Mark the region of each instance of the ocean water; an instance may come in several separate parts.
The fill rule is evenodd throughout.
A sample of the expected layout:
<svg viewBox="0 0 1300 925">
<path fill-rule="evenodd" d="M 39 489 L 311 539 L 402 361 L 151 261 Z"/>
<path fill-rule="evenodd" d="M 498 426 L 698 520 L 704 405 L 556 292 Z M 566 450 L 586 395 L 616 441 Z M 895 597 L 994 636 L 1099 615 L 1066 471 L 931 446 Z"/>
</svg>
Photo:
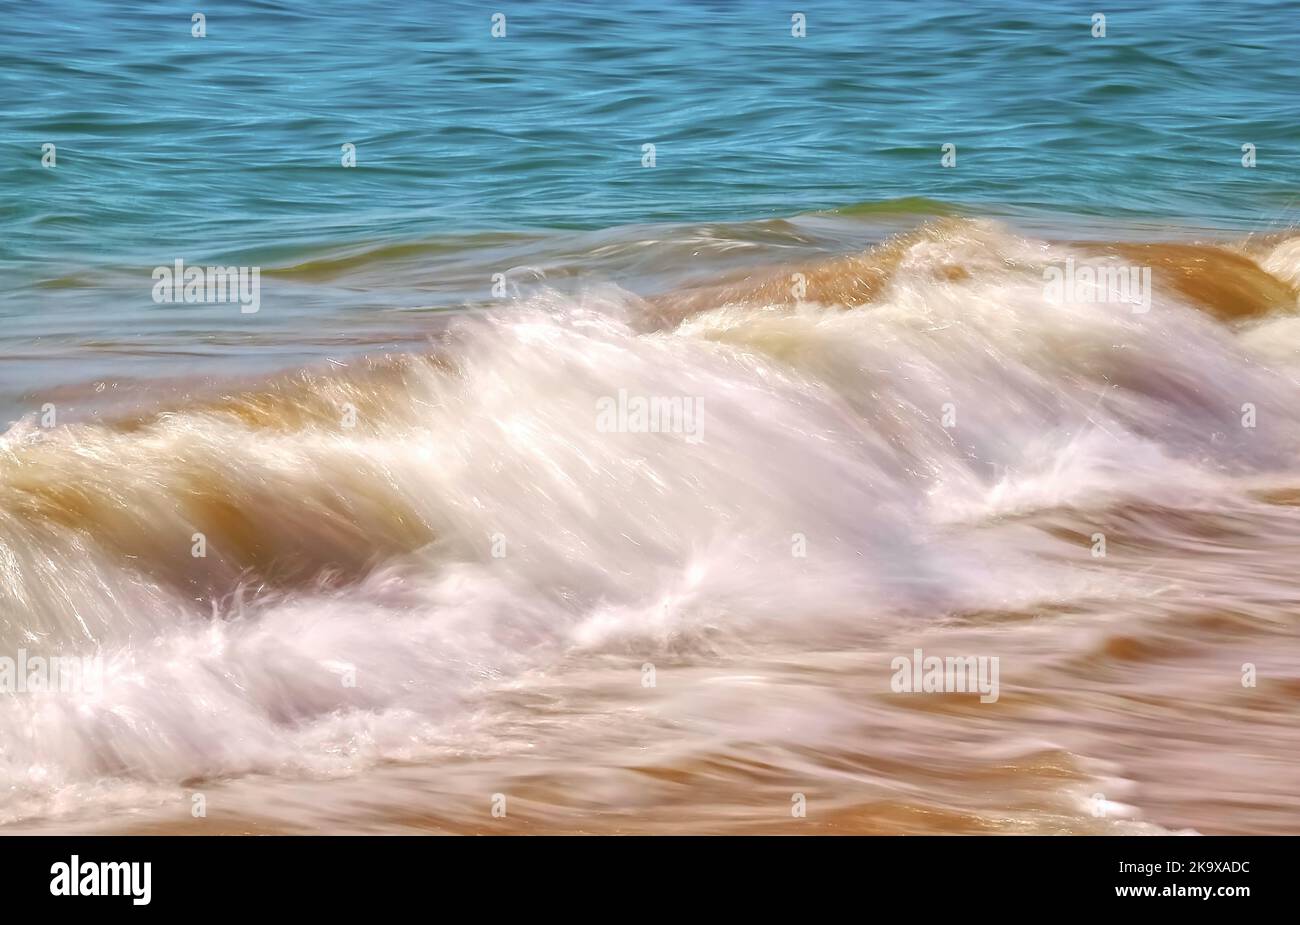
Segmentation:
<svg viewBox="0 0 1300 925">
<path fill-rule="evenodd" d="M 1286 225 L 1295 217 L 1297 177 L 1295 3 L 1136 3 L 1108 9 L 1105 39 L 1092 38 L 1091 14 L 1067 3 L 818 3 L 805 6 L 807 37 L 791 37 L 791 11 L 767 2 L 661 3 L 528 3 L 506 12 L 506 36 L 492 39 L 491 5 L 370 2 L 232 2 L 208 14 L 206 38 L 192 38 L 189 5 L 159 2 L 140 9 L 83 0 L 61 4 L 59 14 L 21 0 L 0 4 L 0 215 L 0 270 L 7 282 L 0 304 L 0 414 L 10 421 L 55 385 L 154 377 L 272 368 L 394 340 L 412 327 L 394 314 L 452 308 L 491 297 L 491 273 L 538 265 L 553 273 L 603 272 L 611 251 L 630 251 L 648 265 L 636 284 L 663 289 L 708 260 L 662 259 L 645 241 L 733 234 L 714 225 L 838 210 L 861 219 L 954 212 L 1038 216 L 1057 232 L 1077 217 L 1253 231 Z M 158 305 L 151 300 L 151 269 L 177 261 L 262 267 L 267 310 L 239 318 L 227 307 Z M 807 241 L 813 249 L 840 250 L 857 243 L 856 229 Z M 956 145 L 957 167 L 943 169 L 941 145 Z M 356 169 L 341 167 L 344 143 L 356 144 Z M 1240 165 L 1246 143 L 1257 146 L 1257 168 Z M 40 166 L 46 143 L 56 145 L 56 169 Z M 754 257 L 769 260 L 786 252 L 780 239 Z M 643 144 L 655 144 L 655 168 L 642 168 Z"/>
<path fill-rule="evenodd" d="M 1300 551 L 1300 348 L 1296 3 L 1144 3 L 1107 8 L 1104 38 L 1077 4 L 880 2 L 803 4 L 807 35 L 792 36 L 791 9 L 754 2 L 592 4 L 224 3 L 192 37 L 190 7 L 75 1 L 59 8 L 0 1 L 0 504 L 0 658 L 89 656 L 103 669 L 94 691 L 0 691 L 0 830 L 289 831 L 1294 832 L 1300 829 L 1296 551 Z M 916 654 L 999 660 L 999 693 L 919 694 L 896 690 L 894 663 Z M 258 268 L 259 303 L 155 301 L 155 268 L 184 265 Z M 646 428 L 625 413 L 639 399 L 665 401 L 669 426 Z M 1143 299 L 1095 279 L 1128 269 L 1148 272 Z M 1094 277 L 1058 290 L 1045 282 L 1065 267 Z"/>
</svg>

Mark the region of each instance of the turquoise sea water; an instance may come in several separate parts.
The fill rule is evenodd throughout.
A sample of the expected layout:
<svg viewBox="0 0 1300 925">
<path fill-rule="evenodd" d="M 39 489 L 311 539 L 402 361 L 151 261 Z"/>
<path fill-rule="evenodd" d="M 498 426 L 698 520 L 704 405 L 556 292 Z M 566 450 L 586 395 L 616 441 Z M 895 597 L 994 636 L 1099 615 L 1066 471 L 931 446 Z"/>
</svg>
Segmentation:
<svg viewBox="0 0 1300 925">
<path fill-rule="evenodd" d="M 749 2 L 438 4 L 404 2 L 222 3 L 207 11 L 207 38 L 190 37 L 192 4 L 123 5 L 77 0 L 58 7 L 11 1 L 0 6 L 0 114 L 5 125 L 0 194 L 9 229 L 2 244 L 5 267 L 107 261 L 148 263 L 176 252 L 274 261 L 337 240 L 418 237 L 458 230 L 524 226 L 594 228 L 648 221 L 739 220 L 911 196 L 978 205 L 1252 221 L 1274 219 L 1296 191 L 1300 5 L 1282 2 L 1122 4 L 1108 7 L 1106 38 L 1091 37 L 1090 6 L 1070 3 L 912 2 L 794 4 L 807 16 L 807 38 L 792 38 L 789 4 Z M 345 141 L 358 145 L 358 170 L 342 172 L 339 148 Z M 59 145 L 58 170 L 39 169 L 44 142 Z M 1242 170 L 1240 145 L 1257 144 L 1259 168 Z M 939 147 L 957 144 L 958 168 L 941 170 Z M 640 169 L 643 143 L 657 144 L 657 168 Z M 490 16 L 504 10 L 508 34 L 492 39 Z"/>
<path fill-rule="evenodd" d="M 717 226 L 841 209 L 841 227 L 774 243 L 816 253 L 850 250 L 901 224 L 944 212 L 1014 216 L 1069 230 L 1086 218 L 1159 237 L 1164 226 L 1254 230 L 1288 224 L 1295 215 L 1300 148 L 1297 126 L 1299 5 L 1287 2 L 1122 4 L 1106 8 L 1106 37 L 1093 38 L 1092 8 L 1069 3 L 821 2 L 795 5 L 806 18 L 806 37 L 792 37 L 792 7 L 768 2 L 573 3 L 225 2 L 206 10 L 206 37 L 192 37 L 192 4 L 127 5 L 82 0 L 50 6 L 0 2 L 0 272 L 6 282 L 0 295 L 0 407 L 21 411 L 44 389 L 107 375 L 186 375 L 214 357 L 219 367 L 292 364 L 321 354 L 321 345 L 372 346 L 393 337 L 392 309 L 452 308 L 487 297 L 491 272 L 522 265 L 660 290 L 709 269 L 710 253 L 646 251 L 646 242 L 699 238 L 698 231 L 765 240 L 751 227 L 719 232 Z M 176 261 L 259 266 L 267 272 L 267 311 L 242 319 L 227 306 L 155 305 L 150 270 Z M 617 249 L 641 250 L 633 263 L 601 261 Z M 1241 145 L 1256 145 L 1257 167 L 1243 168 Z M 941 167 L 942 145 L 956 145 L 956 167 Z M 356 168 L 341 166 L 343 144 L 356 145 Z M 44 144 L 56 145 L 55 169 L 41 166 Z M 492 15 L 505 14 L 505 37 L 492 37 Z M 655 144 L 655 167 L 642 167 L 644 144 Z M 761 246 L 746 259 L 772 258 Z"/>
</svg>

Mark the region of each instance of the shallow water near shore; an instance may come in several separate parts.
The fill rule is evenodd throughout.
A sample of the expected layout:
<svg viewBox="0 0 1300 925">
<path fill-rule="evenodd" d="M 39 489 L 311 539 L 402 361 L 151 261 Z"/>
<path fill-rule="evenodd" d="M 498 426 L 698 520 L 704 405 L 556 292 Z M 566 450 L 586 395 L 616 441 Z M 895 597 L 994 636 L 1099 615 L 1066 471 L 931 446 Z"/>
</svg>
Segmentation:
<svg viewBox="0 0 1300 925">
<path fill-rule="evenodd" d="M 46 430 L 27 418 L 7 431 L 0 454 L 0 524 L 6 543 L 3 642 L 104 657 L 104 689 L 92 697 L 12 696 L 0 709 L 6 821 L 18 831 L 86 825 L 114 830 L 205 831 L 188 813 L 194 792 L 220 806 L 215 831 L 788 831 L 1031 832 L 1292 831 L 1300 799 L 1291 767 L 1300 654 L 1294 623 L 1297 471 L 1295 239 L 1282 234 L 1217 245 L 1049 242 L 986 220 L 944 218 L 844 256 L 742 271 L 646 300 L 610 283 L 521 287 L 510 304 L 452 315 L 425 346 L 290 375 Z M 1045 266 L 1103 266 L 1136 248 L 1157 268 L 1146 312 L 1084 292 L 1054 300 L 1043 285 Z M 891 684 L 895 658 L 926 654 L 999 659 L 998 695 L 902 693 Z M 596 409 L 618 391 L 698 400 L 700 434 L 601 429 Z M 795 266 L 806 284 L 805 298 L 778 294 Z"/>
<path fill-rule="evenodd" d="M 189 37 L 190 9 L 134 11 L 78 0 L 60 17 L 0 0 L 0 215 L 0 579 L 0 657 L 93 657 L 104 669 L 92 691 L 0 691 L 0 834 L 68 832 L 291 833 L 1295 833 L 1300 830 L 1300 627 L 1300 440 L 1295 15 L 1288 4 L 1151 4 L 1110 14 L 1104 41 L 1069 4 L 817 4 L 803 40 L 766 4 L 528 4 L 497 42 L 477 5 L 327 4 L 311 16 L 273 0 L 223 4 L 202 41 Z M 154 301 L 156 268 L 257 267 L 260 304 Z M 910 692 L 897 679 L 927 657 L 997 665 L 996 689 Z M 57 144 L 58 167 L 40 167 L 43 144 Z"/>
</svg>

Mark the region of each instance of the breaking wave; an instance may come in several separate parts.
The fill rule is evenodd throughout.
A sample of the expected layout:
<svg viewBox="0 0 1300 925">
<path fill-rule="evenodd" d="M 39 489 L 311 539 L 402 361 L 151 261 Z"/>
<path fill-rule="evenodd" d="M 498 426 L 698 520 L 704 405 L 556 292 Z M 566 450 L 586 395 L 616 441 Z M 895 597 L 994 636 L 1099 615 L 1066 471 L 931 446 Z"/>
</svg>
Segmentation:
<svg viewBox="0 0 1300 925">
<path fill-rule="evenodd" d="M 892 651 L 909 632 L 1000 615 L 1072 610 L 1179 587 L 1201 600 L 1230 598 L 1241 574 L 1195 554 L 1228 543 L 1236 523 L 1268 518 L 1270 535 L 1300 536 L 1284 505 L 1297 474 L 1300 238 L 1281 236 L 1228 245 L 1047 242 L 984 221 L 944 219 L 858 255 L 754 272 L 646 300 L 608 283 L 567 294 L 538 284 L 508 307 L 464 316 L 426 350 L 283 377 L 264 386 L 102 422 L 73 422 L 48 430 L 29 417 L 0 437 L 0 650 L 102 657 L 103 690 L 76 697 L 0 696 L 0 822 L 66 811 L 89 788 L 161 787 L 254 774 L 312 778 L 445 753 L 490 755 L 499 746 L 500 692 L 584 663 L 727 663 L 757 652 Z M 702 434 L 597 427 L 598 403 L 617 394 L 698 402 Z M 1043 271 L 1068 261 L 1076 267 L 1149 266 L 1153 283 L 1146 312 L 1088 289 L 1052 296 Z M 1291 547 L 1253 556 L 1252 628 L 1274 625 L 1294 592 Z M 1100 644 L 1063 635 L 1047 663 L 1145 652 L 1134 626 Z M 1100 570 L 1087 553 L 1094 528 L 1133 550 L 1132 568 Z M 713 745 L 728 738 L 724 712 L 704 687 L 685 689 L 681 715 L 716 712 Z M 1042 640 L 1010 633 L 999 619 L 998 650 L 1033 663 Z M 894 713 L 883 671 L 862 706 Z"/>
</svg>

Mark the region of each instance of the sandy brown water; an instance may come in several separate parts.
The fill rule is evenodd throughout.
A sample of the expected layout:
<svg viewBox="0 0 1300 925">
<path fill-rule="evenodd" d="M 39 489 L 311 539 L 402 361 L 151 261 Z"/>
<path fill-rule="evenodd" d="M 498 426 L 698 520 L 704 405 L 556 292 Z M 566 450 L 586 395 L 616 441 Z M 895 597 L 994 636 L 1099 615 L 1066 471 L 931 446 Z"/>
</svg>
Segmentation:
<svg viewBox="0 0 1300 925">
<path fill-rule="evenodd" d="M 2 716 L 10 832 L 285 833 L 1293 833 L 1300 830 L 1300 588 L 1294 268 L 1287 236 L 1214 244 L 1055 243 L 947 220 L 860 253 L 726 273 L 634 305 L 625 329 L 589 341 L 583 314 L 575 330 L 524 310 L 430 347 L 263 381 L 190 389 L 185 401 L 79 423 L 36 439 L 11 431 L 0 455 L 0 541 L 7 553 L 0 640 L 60 639 L 118 660 L 108 700 L 57 719 L 12 701 Z M 1043 310 L 1038 268 L 1063 248 L 1080 260 L 1130 260 L 1153 268 L 1157 295 L 1150 319 Z M 660 375 L 716 409 L 700 446 L 591 434 L 590 396 Z M 893 691 L 892 661 L 922 651 L 998 658 L 999 695 Z M 524 551 L 496 566 L 483 542 L 499 528 Z M 341 693 L 332 673 L 342 662 L 362 667 L 362 686 Z M 935 423 L 947 398 L 970 423 L 949 434 Z M 188 552 L 192 531 L 202 528 L 214 552 L 197 562 Z M 807 535 L 811 556 L 791 563 L 790 535 Z M 1259 407 L 1259 427 L 1240 428 L 1243 401 Z M 358 412 L 359 427 L 338 429 L 344 404 Z M 790 296 L 790 273 L 804 273 L 807 295 Z"/>
</svg>

